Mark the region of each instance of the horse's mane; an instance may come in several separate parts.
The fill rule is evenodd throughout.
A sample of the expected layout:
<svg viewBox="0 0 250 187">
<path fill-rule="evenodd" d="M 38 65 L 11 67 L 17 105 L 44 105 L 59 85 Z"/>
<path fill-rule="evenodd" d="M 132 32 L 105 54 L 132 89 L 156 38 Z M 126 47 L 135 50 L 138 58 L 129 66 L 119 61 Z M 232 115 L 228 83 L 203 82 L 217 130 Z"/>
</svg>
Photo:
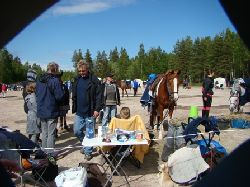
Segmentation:
<svg viewBox="0 0 250 187">
<path fill-rule="evenodd" d="M 177 77 L 179 75 L 181 71 L 179 70 L 169 70 L 164 74 L 166 78 L 175 77 Z"/>
</svg>

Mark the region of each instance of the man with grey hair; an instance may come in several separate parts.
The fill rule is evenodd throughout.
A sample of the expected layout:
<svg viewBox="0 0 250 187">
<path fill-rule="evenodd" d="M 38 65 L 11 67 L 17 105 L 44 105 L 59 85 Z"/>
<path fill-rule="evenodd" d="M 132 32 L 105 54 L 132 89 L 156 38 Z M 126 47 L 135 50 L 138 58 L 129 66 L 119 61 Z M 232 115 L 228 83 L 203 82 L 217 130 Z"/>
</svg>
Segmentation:
<svg viewBox="0 0 250 187">
<path fill-rule="evenodd" d="M 89 72 L 89 65 L 82 60 L 80 60 L 77 67 L 78 73 L 77 77 L 75 77 L 72 89 L 72 113 L 76 113 L 75 117 L 74 128 L 74 133 L 77 138 L 82 142 L 85 135 L 83 131 L 86 127 L 90 128 L 94 130 L 96 118 L 98 117 L 101 106 L 101 89 L 100 82 L 97 77 L 93 74 Z M 80 151 L 85 154 L 85 159 L 90 160 L 92 157 L 92 151 L 93 151 L 92 147 L 85 147 Z"/>
<path fill-rule="evenodd" d="M 52 62 L 48 64 L 47 68 L 47 72 L 40 77 L 37 82 L 36 87 L 37 112 L 37 117 L 41 118 L 42 140 L 42 147 L 44 148 L 48 148 L 45 152 L 49 153 L 53 152 L 53 149 L 55 145 L 55 139 L 57 122 L 59 114 L 59 104 L 63 98 L 64 92 L 60 82 L 60 80 L 58 76 L 59 72 L 59 66 L 56 62 Z"/>
</svg>

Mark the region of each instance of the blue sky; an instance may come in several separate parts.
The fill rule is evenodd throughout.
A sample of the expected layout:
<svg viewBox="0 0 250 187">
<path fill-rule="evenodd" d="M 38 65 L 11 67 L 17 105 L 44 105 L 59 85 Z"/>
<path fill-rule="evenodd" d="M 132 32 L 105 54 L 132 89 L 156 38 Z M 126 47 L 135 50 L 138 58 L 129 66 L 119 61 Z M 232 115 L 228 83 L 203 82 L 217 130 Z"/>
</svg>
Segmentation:
<svg viewBox="0 0 250 187">
<path fill-rule="evenodd" d="M 61 1 L 50 8 L 28 26 L 11 41 L 5 46 L 11 54 L 19 57 L 24 64 L 26 61 L 39 64 L 43 69 L 51 61 L 58 62 L 62 70 L 73 70 L 72 58 L 74 50 L 81 49 L 84 54 L 88 48 L 94 60 L 98 51 L 105 50 L 108 55 L 111 50 L 117 47 L 119 51 L 122 46 L 126 49 L 130 57 L 134 57 L 138 52 L 140 43 L 143 43 L 146 51 L 152 48 L 160 47 L 167 52 L 171 52 L 177 40 L 190 36 L 193 40 L 198 37 L 210 36 L 213 37 L 228 28 L 235 32 L 235 29 L 220 4 L 218 0 L 69 0 L 65 1 Z"/>
</svg>

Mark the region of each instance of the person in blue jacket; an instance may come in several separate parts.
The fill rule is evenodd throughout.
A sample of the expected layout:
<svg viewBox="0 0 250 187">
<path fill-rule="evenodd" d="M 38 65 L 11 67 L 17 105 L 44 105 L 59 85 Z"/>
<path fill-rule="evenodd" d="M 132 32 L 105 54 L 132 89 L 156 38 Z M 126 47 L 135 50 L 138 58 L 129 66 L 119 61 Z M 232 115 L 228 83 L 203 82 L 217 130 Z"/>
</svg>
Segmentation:
<svg viewBox="0 0 250 187">
<path fill-rule="evenodd" d="M 140 101 L 143 107 L 144 106 L 148 106 L 150 101 L 151 101 L 152 94 L 151 93 L 151 97 L 149 93 L 149 88 L 157 77 L 157 75 L 153 73 L 152 73 L 150 74 L 149 74 L 147 82 L 146 87 L 142 96 L 140 100 Z"/>
<path fill-rule="evenodd" d="M 136 78 L 133 82 L 132 80 L 132 87 L 134 91 L 134 96 L 136 96 L 138 90 L 139 84 L 136 80 Z"/>
<path fill-rule="evenodd" d="M 37 112 L 37 117 L 39 117 L 41 121 L 42 137 L 42 147 L 45 148 L 49 148 L 51 149 L 46 149 L 46 152 L 49 153 L 53 152 L 53 149 L 55 145 L 56 129 L 58 119 L 60 112 L 59 108 L 61 100 L 63 99 L 64 93 L 59 77 L 59 66 L 56 62 L 52 62 L 47 65 L 47 72 L 40 77 L 37 82 L 36 86 L 36 90 Z"/>
</svg>

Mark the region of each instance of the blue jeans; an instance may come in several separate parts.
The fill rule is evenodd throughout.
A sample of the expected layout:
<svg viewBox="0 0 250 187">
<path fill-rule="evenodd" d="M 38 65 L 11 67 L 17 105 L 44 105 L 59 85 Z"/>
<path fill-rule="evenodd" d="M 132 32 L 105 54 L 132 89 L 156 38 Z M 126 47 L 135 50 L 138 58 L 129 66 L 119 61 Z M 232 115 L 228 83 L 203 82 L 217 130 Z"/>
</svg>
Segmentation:
<svg viewBox="0 0 250 187">
<path fill-rule="evenodd" d="M 117 107 L 116 105 L 113 105 L 109 106 L 105 106 L 104 110 L 103 110 L 104 112 L 102 120 L 102 126 L 105 126 L 106 127 L 111 118 L 116 116 L 117 112 Z"/>
<path fill-rule="evenodd" d="M 87 125 L 92 125 L 94 129 L 95 127 L 95 119 L 92 117 L 83 117 L 76 115 L 75 118 L 74 126 L 73 128 L 74 134 L 80 141 L 81 142 L 82 142 L 84 137 L 85 137 L 84 130 L 85 130 Z M 90 154 L 92 153 L 93 147 L 84 147 L 83 149 L 85 154 L 91 155 Z"/>
<path fill-rule="evenodd" d="M 45 148 L 54 148 L 55 146 L 55 138 L 57 122 L 57 118 L 55 119 L 41 119 L 42 138 L 42 147 Z M 55 150 L 51 149 L 47 149 L 46 151 L 47 153 L 51 153 Z"/>
</svg>

